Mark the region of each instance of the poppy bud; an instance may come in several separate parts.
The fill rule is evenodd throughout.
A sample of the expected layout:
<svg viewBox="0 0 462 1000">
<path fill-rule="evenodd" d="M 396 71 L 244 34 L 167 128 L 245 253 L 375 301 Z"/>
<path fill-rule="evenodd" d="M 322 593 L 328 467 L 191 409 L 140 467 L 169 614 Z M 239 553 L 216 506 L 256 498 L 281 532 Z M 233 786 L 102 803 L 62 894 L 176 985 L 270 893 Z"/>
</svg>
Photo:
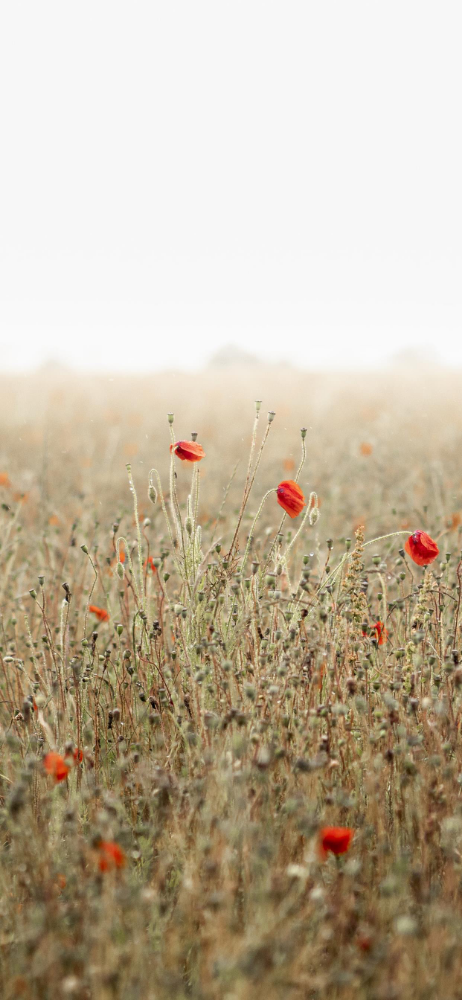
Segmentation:
<svg viewBox="0 0 462 1000">
<path fill-rule="evenodd" d="M 311 526 L 316 524 L 320 514 L 317 494 L 313 491 L 310 495 L 309 506 L 310 506 L 309 521 Z"/>
</svg>

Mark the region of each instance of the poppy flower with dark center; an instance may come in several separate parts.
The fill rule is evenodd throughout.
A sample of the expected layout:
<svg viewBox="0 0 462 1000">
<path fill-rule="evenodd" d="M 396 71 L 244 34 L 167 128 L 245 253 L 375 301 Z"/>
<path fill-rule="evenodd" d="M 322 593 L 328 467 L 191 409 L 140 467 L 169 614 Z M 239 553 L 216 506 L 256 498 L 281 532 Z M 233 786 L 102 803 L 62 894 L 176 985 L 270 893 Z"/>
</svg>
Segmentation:
<svg viewBox="0 0 462 1000">
<path fill-rule="evenodd" d="M 337 856 L 346 853 L 349 849 L 352 838 L 353 838 L 354 830 L 350 828 L 336 827 L 325 827 L 320 830 L 320 848 L 324 857 L 328 851 Z"/>
<path fill-rule="evenodd" d="M 183 461 L 192 462 L 200 461 L 205 455 L 205 453 L 201 445 L 191 441 L 181 441 L 170 445 L 170 451 Z"/>
<path fill-rule="evenodd" d="M 51 751 L 43 757 L 43 766 L 46 773 L 54 778 L 55 782 L 60 782 L 66 779 L 70 770 L 62 755 L 53 751 Z"/>
<path fill-rule="evenodd" d="M 417 565 L 422 566 L 426 566 L 435 560 L 439 554 L 439 549 L 435 541 L 424 531 L 419 530 L 410 535 L 404 546 L 406 552 Z"/>
<path fill-rule="evenodd" d="M 124 867 L 126 863 L 126 858 L 125 853 L 118 843 L 111 841 L 101 841 L 98 846 L 99 854 L 98 868 L 103 872 L 115 869 L 119 869 Z"/>
<path fill-rule="evenodd" d="M 88 610 L 97 617 L 99 621 L 109 621 L 109 615 L 108 611 L 98 607 L 94 605 L 90 605 Z"/>
<path fill-rule="evenodd" d="M 292 519 L 297 517 L 301 512 L 306 504 L 304 495 L 300 487 L 295 481 L 288 480 L 281 482 L 277 488 L 277 500 L 279 504 Z"/>
</svg>

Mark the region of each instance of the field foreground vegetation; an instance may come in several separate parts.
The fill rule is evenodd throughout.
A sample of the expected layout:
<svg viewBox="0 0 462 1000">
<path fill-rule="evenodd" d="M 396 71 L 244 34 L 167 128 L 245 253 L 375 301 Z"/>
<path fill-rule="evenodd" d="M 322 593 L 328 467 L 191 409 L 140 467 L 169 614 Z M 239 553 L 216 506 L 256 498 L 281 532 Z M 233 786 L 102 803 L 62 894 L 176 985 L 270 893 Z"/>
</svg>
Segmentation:
<svg viewBox="0 0 462 1000">
<path fill-rule="evenodd" d="M 462 663 L 461 658 L 462 394 L 455 374 L 405 371 L 359 378 L 254 371 L 138 379 L 73 378 L 62 373 L 7 380 L 0 392 L 0 997 L 28 1000 L 255 1000 L 287 997 L 296 1000 L 460 1000 L 462 920 Z M 427 566 L 419 567 L 403 548 L 409 535 L 422 529 L 436 541 L 440 554 Z M 286 480 L 298 482 L 307 504 L 296 518 L 285 516 L 274 490 Z M 188 465 L 169 444 L 196 441 L 206 456 Z"/>
</svg>

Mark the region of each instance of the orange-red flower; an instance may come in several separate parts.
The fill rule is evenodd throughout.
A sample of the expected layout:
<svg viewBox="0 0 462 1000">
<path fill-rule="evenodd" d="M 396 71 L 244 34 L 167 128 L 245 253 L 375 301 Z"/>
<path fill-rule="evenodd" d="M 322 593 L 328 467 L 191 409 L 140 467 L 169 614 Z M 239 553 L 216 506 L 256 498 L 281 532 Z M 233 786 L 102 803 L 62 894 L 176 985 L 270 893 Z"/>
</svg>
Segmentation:
<svg viewBox="0 0 462 1000">
<path fill-rule="evenodd" d="M 54 778 L 55 782 L 60 782 L 66 779 L 70 770 L 62 755 L 56 752 L 52 751 L 43 756 L 43 765 L 46 773 Z"/>
<path fill-rule="evenodd" d="M 144 568 L 147 569 L 151 569 L 152 572 L 155 573 L 157 572 L 157 569 L 154 563 L 154 556 L 150 556 L 145 560 L 144 564 Z"/>
<path fill-rule="evenodd" d="M 81 763 L 83 760 L 83 751 L 79 748 L 75 748 L 72 752 L 72 756 L 76 764 L 77 763 Z"/>
<path fill-rule="evenodd" d="M 99 856 L 98 866 L 101 872 L 112 870 L 115 868 L 119 869 L 124 867 L 126 863 L 126 857 L 124 852 L 120 845 L 112 841 L 101 841 L 98 846 Z"/>
<path fill-rule="evenodd" d="M 99 621 L 109 621 L 109 615 L 108 611 L 98 607 L 94 605 L 90 605 L 88 610 L 97 617 Z"/>
<path fill-rule="evenodd" d="M 205 453 L 201 445 L 191 441 L 180 441 L 170 446 L 170 451 L 172 452 L 183 461 L 192 462 L 200 461 L 205 455 Z"/>
<path fill-rule="evenodd" d="M 6 488 L 10 488 L 11 486 L 11 482 L 9 477 L 7 473 L 5 472 L 1 472 L 0 475 L 0 486 L 2 486 Z"/>
<path fill-rule="evenodd" d="M 277 500 L 279 504 L 291 518 L 296 518 L 301 512 L 306 503 L 304 495 L 298 484 L 294 480 L 281 481 L 277 489 Z"/>
<path fill-rule="evenodd" d="M 404 547 L 406 552 L 417 565 L 422 566 L 426 566 L 435 560 L 439 553 L 439 549 L 435 541 L 424 531 L 418 530 L 408 537 Z"/>
<path fill-rule="evenodd" d="M 323 856 L 329 851 L 336 855 L 340 855 L 346 853 L 349 849 L 352 838 L 353 838 L 354 830 L 350 828 L 336 827 L 325 827 L 320 830 L 320 845 Z"/>
<path fill-rule="evenodd" d="M 379 619 L 372 627 L 376 634 L 378 645 L 382 645 L 387 641 L 388 637 L 388 631 Z"/>
</svg>

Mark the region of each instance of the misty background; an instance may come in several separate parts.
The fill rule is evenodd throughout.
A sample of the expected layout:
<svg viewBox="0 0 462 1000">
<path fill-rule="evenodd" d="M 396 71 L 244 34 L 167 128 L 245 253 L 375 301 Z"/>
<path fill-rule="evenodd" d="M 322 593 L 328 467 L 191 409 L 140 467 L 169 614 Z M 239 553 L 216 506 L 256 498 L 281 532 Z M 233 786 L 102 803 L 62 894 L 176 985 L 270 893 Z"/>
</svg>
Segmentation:
<svg viewBox="0 0 462 1000">
<path fill-rule="evenodd" d="M 28 371 L 51 362 L 86 370 L 139 372 L 197 369 L 215 359 L 215 364 L 247 354 L 273 364 L 282 362 L 307 368 L 369 368 L 400 361 L 462 365 L 461 231 L 462 227 L 460 100 L 462 89 L 460 50 L 462 11 L 459 3 L 273 2 L 122 3 L 93 0 L 75 5 L 50 0 L 47 4 L 3 4 L 0 16 L 1 156 L 0 169 L 0 371 Z"/>
</svg>

